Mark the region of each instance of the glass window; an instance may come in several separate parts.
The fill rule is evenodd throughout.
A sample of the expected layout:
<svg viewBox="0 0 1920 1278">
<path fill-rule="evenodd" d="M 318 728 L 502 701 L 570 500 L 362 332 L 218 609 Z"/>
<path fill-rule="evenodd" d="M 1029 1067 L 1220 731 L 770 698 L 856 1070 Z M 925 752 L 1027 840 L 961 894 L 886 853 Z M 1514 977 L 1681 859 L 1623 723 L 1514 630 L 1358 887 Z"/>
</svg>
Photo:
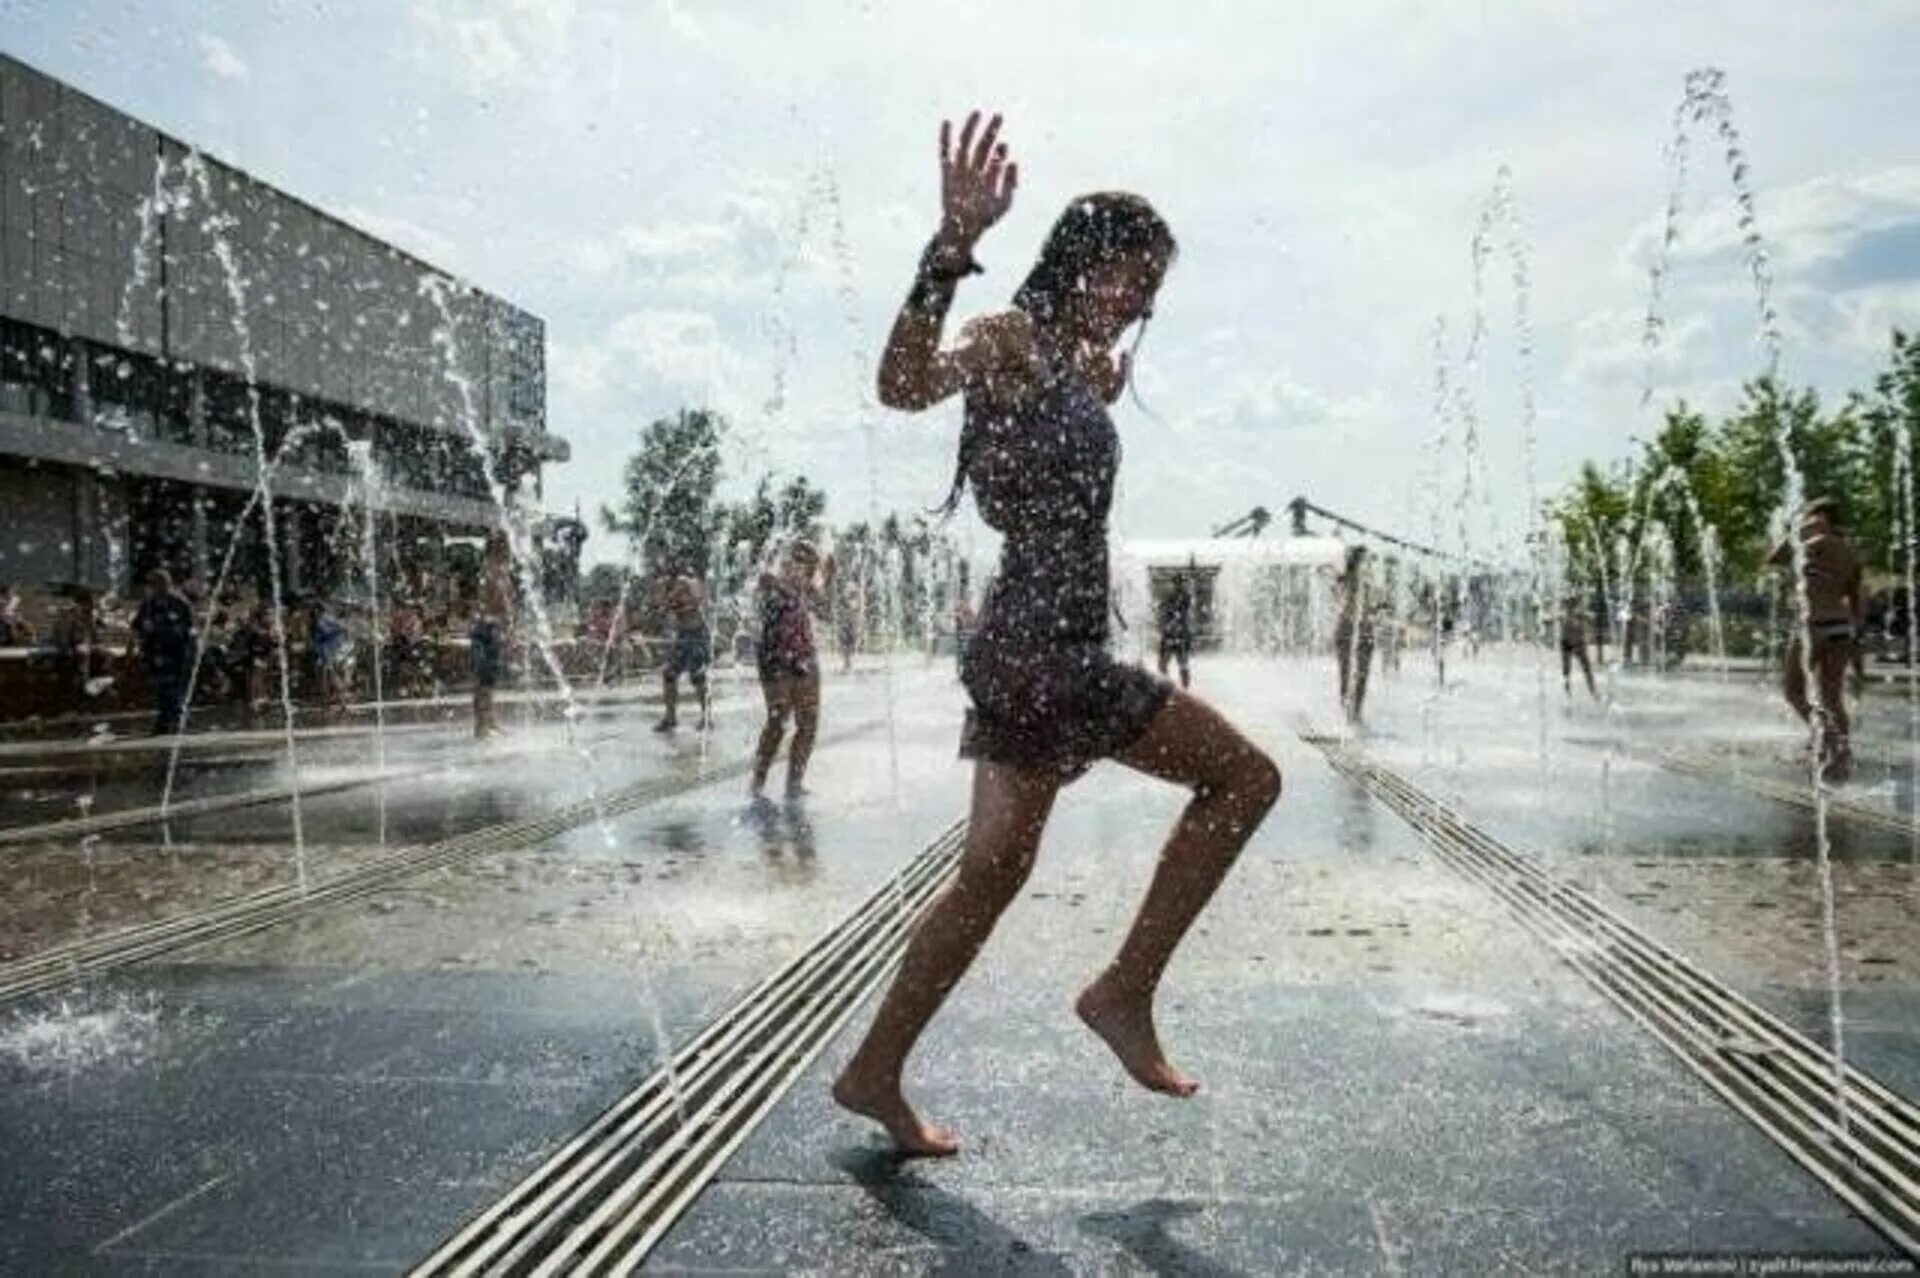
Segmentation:
<svg viewBox="0 0 1920 1278">
<path fill-rule="evenodd" d="M 72 390 L 73 365 L 65 339 L 49 331 L 12 321 L 0 321 L 0 410 L 68 420 L 75 417 Z"/>
</svg>

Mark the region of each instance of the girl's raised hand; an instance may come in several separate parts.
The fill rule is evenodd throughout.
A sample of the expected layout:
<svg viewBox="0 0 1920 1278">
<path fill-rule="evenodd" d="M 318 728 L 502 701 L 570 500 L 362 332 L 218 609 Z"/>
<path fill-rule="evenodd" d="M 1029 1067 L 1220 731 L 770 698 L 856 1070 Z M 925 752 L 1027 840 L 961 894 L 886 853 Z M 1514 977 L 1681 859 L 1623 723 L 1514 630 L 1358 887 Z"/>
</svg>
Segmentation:
<svg viewBox="0 0 1920 1278">
<path fill-rule="evenodd" d="M 968 248 L 1009 210 L 1017 184 L 1018 166 L 1009 159 L 1007 145 L 997 139 L 1003 118 L 995 113 L 975 141 L 981 113 L 971 111 L 961 131 L 957 151 L 953 146 L 951 121 L 942 121 L 940 133 L 940 155 L 942 175 L 942 233 Z"/>
</svg>

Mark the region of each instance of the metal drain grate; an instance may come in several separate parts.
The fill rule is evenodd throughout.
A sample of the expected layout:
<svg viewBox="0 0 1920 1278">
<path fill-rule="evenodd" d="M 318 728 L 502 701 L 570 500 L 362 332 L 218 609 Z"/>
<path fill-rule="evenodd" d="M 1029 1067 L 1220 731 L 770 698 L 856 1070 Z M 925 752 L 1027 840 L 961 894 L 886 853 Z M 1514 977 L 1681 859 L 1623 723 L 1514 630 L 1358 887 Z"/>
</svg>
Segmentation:
<svg viewBox="0 0 1920 1278">
<path fill-rule="evenodd" d="M 954 876 L 966 828 L 961 821 L 951 826 L 832 930 L 749 992 L 647 1078 L 412 1271 L 416 1276 L 626 1274 L 636 1268 L 870 993 L 891 971 L 921 913 Z"/>
<path fill-rule="evenodd" d="M 274 927 L 306 914 L 393 888 L 420 874 L 489 855 L 529 848 L 569 829 L 627 812 L 725 779 L 747 775 L 752 761 L 744 758 L 675 777 L 652 779 L 594 799 L 573 802 L 537 817 L 499 824 L 434 844 L 403 846 L 374 862 L 310 880 L 304 891 L 295 884 L 254 892 L 182 916 L 142 924 L 56 946 L 0 967 L 0 1003 L 59 988 L 82 976 Z M 872 731 L 878 723 L 863 723 L 819 739 L 824 747 Z"/>
<path fill-rule="evenodd" d="M 1644 748 L 1626 748 L 1595 738 L 1569 738 L 1567 743 L 1595 750 L 1615 749 L 1621 758 L 1654 765 L 1681 775 L 1717 783 L 1784 805 L 1812 813 L 1817 806 L 1808 777 L 1794 783 L 1674 751 Z M 1920 835 L 1920 820 L 1887 805 L 1847 797 L 1829 788 L 1824 795 L 1828 816 L 1913 836 Z"/>
<path fill-rule="evenodd" d="M 1417 786 L 1336 737 L 1302 733 L 1339 772 L 1355 780 L 1411 824 L 1446 865 L 1499 896 L 1521 922 L 1601 992 L 1662 1042 L 1732 1105 L 1911 1257 L 1920 1258 L 1920 1108 L 1852 1066 L 1839 1067 L 1832 1054 L 1575 888 L 1552 879 L 1533 857 L 1506 847 Z"/>
</svg>

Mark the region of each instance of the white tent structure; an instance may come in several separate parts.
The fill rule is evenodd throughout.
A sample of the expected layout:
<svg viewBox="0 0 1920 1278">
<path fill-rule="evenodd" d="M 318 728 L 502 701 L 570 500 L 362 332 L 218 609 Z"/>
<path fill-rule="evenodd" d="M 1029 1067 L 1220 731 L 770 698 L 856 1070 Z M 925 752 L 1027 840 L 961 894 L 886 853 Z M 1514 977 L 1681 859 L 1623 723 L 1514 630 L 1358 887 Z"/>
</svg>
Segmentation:
<svg viewBox="0 0 1920 1278">
<path fill-rule="evenodd" d="M 1157 604 L 1178 576 L 1187 575 L 1193 588 L 1197 645 L 1237 652 L 1311 651 L 1329 643 L 1335 619 L 1334 578 L 1343 564 L 1348 543 L 1326 536 L 1129 540 L 1116 545 L 1113 555 L 1114 596 L 1131 636 L 1142 650 L 1157 636 Z"/>
</svg>

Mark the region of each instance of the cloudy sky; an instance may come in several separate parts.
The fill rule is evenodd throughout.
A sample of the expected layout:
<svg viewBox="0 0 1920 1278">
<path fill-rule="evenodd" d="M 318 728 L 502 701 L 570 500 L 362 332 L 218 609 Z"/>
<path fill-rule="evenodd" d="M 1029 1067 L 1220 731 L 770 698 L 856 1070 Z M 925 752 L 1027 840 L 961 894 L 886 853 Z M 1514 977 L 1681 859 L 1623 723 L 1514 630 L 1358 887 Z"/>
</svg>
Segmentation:
<svg viewBox="0 0 1920 1278">
<path fill-rule="evenodd" d="M 1424 533 L 1435 493 L 1458 495 L 1466 466 L 1458 426 L 1435 448 L 1435 322 L 1456 365 L 1473 316 L 1472 230 L 1500 165 L 1508 165 L 1531 259 L 1540 486 L 1552 486 L 1585 457 L 1618 457 L 1643 426 L 1641 320 L 1668 181 L 1665 152 L 1686 71 L 1708 63 L 1725 69 L 1776 271 L 1788 375 L 1834 396 L 1871 378 L 1893 324 L 1920 325 L 1920 160 L 1910 143 L 1920 106 L 1920 21 L 1912 4 L 1370 3 L 1307 5 L 829 0 L 777 4 L 625 0 L 0 0 L 1 48 L 539 313 L 549 324 L 550 427 L 573 442 L 574 461 L 550 474 L 550 506 L 609 501 L 638 424 L 686 403 L 720 407 L 735 421 L 730 472 L 805 472 L 828 486 L 838 518 L 935 501 L 950 471 L 957 407 L 905 418 L 870 405 L 871 361 L 937 209 L 934 139 L 941 114 L 1000 108 L 1024 178 L 1014 211 L 979 251 L 989 273 L 962 293 L 962 313 L 1003 304 L 1064 201 L 1091 188 L 1137 189 L 1164 210 L 1183 246 L 1142 354 L 1138 406 L 1118 412 L 1127 450 L 1119 528 L 1127 536 L 1185 536 L 1298 493 L 1388 527 Z M 1717 149 L 1702 137 L 1693 157 L 1656 389 L 1724 405 L 1759 365 L 1753 303 Z M 1480 411 L 1490 505 L 1473 505 L 1479 538 L 1520 527 L 1525 487 L 1510 272 L 1499 258 L 1486 271 L 1487 346 L 1470 385 Z"/>
</svg>

